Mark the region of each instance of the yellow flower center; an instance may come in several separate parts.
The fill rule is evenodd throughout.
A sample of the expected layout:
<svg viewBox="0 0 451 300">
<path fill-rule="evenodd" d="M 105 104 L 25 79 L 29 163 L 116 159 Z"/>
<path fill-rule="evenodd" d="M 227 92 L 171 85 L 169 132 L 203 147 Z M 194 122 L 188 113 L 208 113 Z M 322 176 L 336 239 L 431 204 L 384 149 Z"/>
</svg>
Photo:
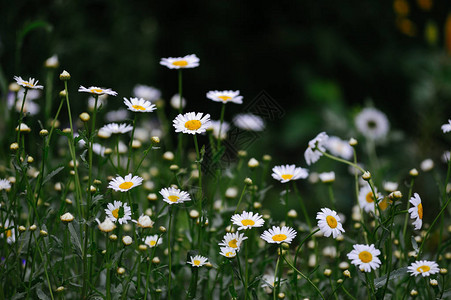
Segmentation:
<svg viewBox="0 0 451 300">
<path fill-rule="evenodd" d="M 12 237 L 12 230 L 6 230 L 6 237 L 8 238 Z"/>
<path fill-rule="evenodd" d="M 90 89 L 90 92 L 93 93 L 103 93 L 103 90 L 101 89 L 95 88 Z"/>
<path fill-rule="evenodd" d="M 168 199 L 172 202 L 176 202 L 181 198 L 175 195 L 171 195 L 167 197 L 169 198 Z"/>
<path fill-rule="evenodd" d="M 120 184 L 119 187 L 119 188 L 124 189 L 128 189 L 132 187 L 134 185 L 133 182 L 124 182 Z"/>
<path fill-rule="evenodd" d="M 238 248 L 237 243 L 238 242 L 237 239 L 233 239 L 228 242 L 229 247 L 234 248 Z"/>
<path fill-rule="evenodd" d="M 385 197 L 379 204 L 379 207 L 384 211 L 386 210 L 389 204 L 389 203 Z"/>
<path fill-rule="evenodd" d="M 172 64 L 175 66 L 182 67 L 186 67 L 188 64 L 189 63 L 185 60 L 177 60 L 179 61 L 174 61 Z"/>
<path fill-rule="evenodd" d="M 225 101 L 230 100 L 233 98 L 229 96 L 227 96 L 221 95 L 223 96 L 218 96 L 218 98 L 219 98 L 225 102 Z"/>
<path fill-rule="evenodd" d="M 227 252 L 226 255 L 226 257 L 231 257 L 235 256 L 235 253 L 233 252 Z"/>
<path fill-rule="evenodd" d="M 119 208 L 114 209 L 112 212 L 112 214 L 117 220 L 119 216 Z"/>
<path fill-rule="evenodd" d="M 372 191 L 371 191 L 368 193 L 367 194 L 365 198 L 368 203 L 373 203 L 374 201 L 374 197 Z"/>
<path fill-rule="evenodd" d="M 155 240 L 151 240 L 149 243 L 151 247 L 152 245 L 152 247 L 156 245 L 156 241 Z"/>
<path fill-rule="evenodd" d="M 277 234 L 273 236 L 272 239 L 277 242 L 285 240 L 288 237 L 284 234 Z"/>
<path fill-rule="evenodd" d="M 426 265 L 423 265 L 419 267 L 418 266 L 417 270 L 419 273 L 428 272 L 430 269 L 430 267 Z"/>
<path fill-rule="evenodd" d="M 291 174 L 284 174 L 280 176 L 285 180 L 289 180 L 294 176 Z"/>
<path fill-rule="evenodd" d="M 419 203 L 417 207 L 418 211 L 418 214 L 420 219 L 423 219 L 423 208 L 421 203 Z"/>
<path fill-rule="evenodd" d="M 359 253 L 359 259 L 364 263 L 368 263 L 372 261 L 372 254 L 370 252 L 366 251 L 363 251 Z"/>
<path fill-rule="evenodd" d="M 326 217 L 327 224 L 328 224 L 330 228 L 336 228 L 337 226 L 337 222 L 336 218 L 333 218 L 335 217 L 329 215 L 329 216 Z"/>
<path fill-rule="evenodd" d="M 200 264 L 200 260 L 194 260 L 193 263 L 194 265 L 199 266 Z"/>
<path fill-rule="evenodd" d="M 199 120 L 190 120 L 185 123 L 185 127 L 189 130 L 196 130 L 200 128 L 202 124 Z"/>
<path fill-rule="evenodd" d="M 137 110 L 140 110 L 144 111 L 145 109 L 143 106 L 139 105 L 132 105 L 133 108 Z"/>
<path fill-rule="evenodd" d="M 243 226 L 251 226 L 255 225 L 255 222 L 253 220 L 249 219 L 244 219 L 246 220 L 242 220 L 241 222 Z"/>
</svg>

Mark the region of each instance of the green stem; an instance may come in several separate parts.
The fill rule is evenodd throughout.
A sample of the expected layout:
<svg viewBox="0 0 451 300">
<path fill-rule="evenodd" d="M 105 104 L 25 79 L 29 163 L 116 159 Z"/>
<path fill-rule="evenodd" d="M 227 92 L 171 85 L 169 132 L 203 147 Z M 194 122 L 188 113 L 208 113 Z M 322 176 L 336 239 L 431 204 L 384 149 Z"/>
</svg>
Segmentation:
<svg viewBox="0 0 451 300">
<path fill-rule="evenodd" d="M 54 299 L 52 290 L 49 277 L 47 270 L 47 260 L 44 260 L 44 258 L 40 248 L 38 240 L 35 235 L 35 237 L 36 247 L 40 256 L 42 261 L 44 261 L 44 271 L 46 278 L 46 282 L 47 280 L 48 287 L 50 294 L 52 300 Z M 31 282 L 31 279 L 30 280 Z"/>
<path fill-rule="evenodd" d="M 217 150 L 219 151 L 221 144 L 221 136 L 222 126 L 224 118 L 225 110 L 225 101 L 222 105 L 220 117 L 220 123 L 218 135 L 217 144 Z"/>
<path fill-rule="evenodd" d="M 182 104 L 183 104 L 182 89 L 182 69 L 179 69 L 178 72 L 178 81 L 179 97 L 179 114 L 181 114 L 183 113 L 183 109 Z"/>
<path fill-rule="evenodd" d="M 168 236 L 168 258 L 169 262 L 168 287 L 168 292 L 167 290 L 168 295 L 167 299 L 171 299 L 171 288 L 172 270 L 171 243 L 172 219 L 172 206 L 169 206 L 169 217 Z"/>
<path fill-rule="evenodd" d="M 127 162 L 126 171 L 125 173 L 128 174 L 129 167 L 131 159 L 133 149 L 132 145 L 134 137 L 135 130 L 136 128 L 137 115 L 136 113 L 133 122 L 133 128 L 132 130 L 130 142 L 128 154 L 128 158 Z"/>
<path fill-rule="evenodd" d="M 273 295 L 273 300 L 276 300 L 276 296 L 277 296 L 280 285 L 280 276 L 277 276 L 279 272 L 280 257 L 282 256 L 282 251 L 283 251 L 281 246 L 279 246 L 278 251 L 279 251 L 278 254 L 274 276 L 274 280 Z"/>
</svg>

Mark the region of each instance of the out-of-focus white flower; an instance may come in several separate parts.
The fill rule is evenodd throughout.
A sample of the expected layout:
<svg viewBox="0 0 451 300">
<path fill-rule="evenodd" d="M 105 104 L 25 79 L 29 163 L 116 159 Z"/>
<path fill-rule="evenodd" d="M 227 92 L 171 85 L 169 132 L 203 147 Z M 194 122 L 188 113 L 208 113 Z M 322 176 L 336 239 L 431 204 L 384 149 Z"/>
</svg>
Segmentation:
<svg viewBox="0 0 451 300">
<path fill-rule="evenodd" d="M 328 142 L 324 145 L 330 152 L 332 154 L 336 156 L 340 157 L 344 159 L 349 160 L 353 157 L 353 149 L 350 145 L 348 141 L 345 141 L 335 136 L 330 136 L 327 141 Z"/>
<path fill-rule="evenodd" d="M 358 131 L 368 139 L 377 140 L 382 140 L 388 135 L 390 125 L 386 115 L 378 109 L 374 108 L 365 108 L 355 117 L 355 124 Z"/>
<path fill-rule="evenodd" d="M 239 128 L 244 130 L 253 131 L 263 131 L 265 127 L 265 126 L 264 122 L 262 118 L 256 115 L 252 114 L 248 113 L 250 114 L 239 114 L 234 117 L 233 120 L 234 125 Z"/>
<path fill-rule="evenodd" d="M 134 87 L 133 92 L 132 92 L 135 97 L 142 98 L 149 101 L 155 101 L 160 99 L 161 97 L 161 91 L 158 89 L 150 86 L 138 84 Z"/>
<path fill-rule="evenodd" d="M 199 64 L 200 59 L 194 54 L 190 54 L 192 55 L 187 55 L 183 57 L 176 57 L 162 58 L 160 62 L 160 64 L 165 66 L 169 68 L 170 69 L 179 69 L 194 68 L 200 65 Z"/>
</svg>

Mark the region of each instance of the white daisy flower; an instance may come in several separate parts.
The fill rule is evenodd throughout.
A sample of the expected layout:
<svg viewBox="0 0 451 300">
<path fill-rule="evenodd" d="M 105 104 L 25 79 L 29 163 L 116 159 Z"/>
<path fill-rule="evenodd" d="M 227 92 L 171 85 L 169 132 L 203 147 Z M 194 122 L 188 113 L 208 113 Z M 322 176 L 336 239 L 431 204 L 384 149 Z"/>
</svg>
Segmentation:
<svg viewBox="0 0 451 300">
<path fill-rule="evenodd" d="M 220 247 L 220 255 L 224 256 L 228 258 L 232 258 L 236 256 L 236 249 L 229 247 Z"/>
<path fill-rule="evenodd" d="M 317 213 L 316 219 L 318 219 L 318 226 L 325 237 L 329 237 L 332 233 L 333 238 L 335 238 L 340 235 L 344 232 L 345 232 L 340 221 L 341 220 L 337 213 L 335 211 L 328 208 L 323 208 L 320 210 L 322 211 Z"/>
<path fill-rule="evenodd" d="M 266 274 L 262 276 L 262 282 L 261 287 L 264 288 L 264 289 L 267 294 L 271 294 L 274 288 L 275 282 L 276 282 L 280 279 L 277 277 L 275 277 L 274 273 L 272 274 Z M 282 282 L 281 283 L 282 285 Z"/>
<path fill-rule="evenodd" d="M 142 98 L 132 98 L 128 99 L 124 97 L 124 103 L 127 105 L 128 109 L 134 112 L 151 112 L 155 110 L 156 110 L 156 105 L 152 104 L 151 102 L 146 100 Z"/>
<path fill-rule="evenodd" d="M 377 191 L 377 188 L 374 188 L 375 192 L 377 196 L 375 198 L 370 187 L 370 186 L 367 185 L 360 189 L 358 198 L 360 206 L 364 211 L 368 213 L 371 212 L 375 213 L 375 200 L 380 196 Z"/>
<path fill-rule="evenodd" d="M 38 80 L 35 79 L 30 77 L 28 81 L 25 80 L 20 77 L 22 76 L 14 76 L 14 80 L 21 86 L 28 89 L 43 89 L 43 87 L 42 85 L 38 85 Z"/>
<path fill-rule="evenodd" d="M 11 182 L 7 179 L 0 179 L 0 191 L 3 190 L 9 191 L 11 188 Z"/>
<path fill-rule="evenodd" d="M 56 54 L 46 59 L 45 64 L 44 62 L 45 67 L 50 68 L 57 68 L 59 66 L 59 62 L 58 57 Z"/>
<path fill-rule="evenodd" d="M 241 214 L 236 214 L 231 217 L 231 221 L 236 225 L 239 226 L 237 230 L 248 229 L 255 227 L 259 227 L 263 226 L 264 222 L 265 222 L 262 217 L 262 216 L 257 213 L 255 215 L 253 212 L 249 212 L 243 211 L 244 212 L 240 215 Z"/>
<path fill-rule="evenodd" d="M 380 267 L 381 263 L 380 259 L 377 256 L 381 254 L 380 250 L 376 249 L 373 244 L 370 245 L 357 244 L 353 245 L 354 250 L 347 254 L 348 259 L 351 260 L 351 263 L 358 267 L 361 271 L 368 272 L 372 269 L 374 270 Z"/>
<path fill-rule="evenodd" d="M 132 220 L 132 222 L 136 223 L 139 227 L 144 228 L 152 228 L 154 223 L 150 218 L 148 215 L 146 215 L 142 214 L 138 219 L 136 222 L 136 220 Z"/>
<path fill-rule="evenodd" d="M 172 108 L 177 109 L 181 108 L 180 107 L 180 96 L 179 94 L 175 94 L 170 100 L 170 104 Z M 183 96 L 182 98 L 182 104 L 181 102 L 182 110 L 185 107 L 187 102 L 185 98 Z"/>
<path fill-rule="evenodd" d="M 97 143 L 93 143 L 93 149 L 92 149 L 94 153 L 100 156 L 104 157 L 106 148 L 103 146 Z"/>
<path fill-rule="evenodd" d="M 449 119 L 447 124 L 443 124 L 441 127 L 441 128 L 443 132 L 443 133 L 447 133 L 451 131 L 451 119 Z"/>
<path fill-rule="evenodd" d="M 138 84 L 133 89 L 133 95 L 138 98 L 142 98 L 148 101 L 156 101 L 160 99 L 161 97 L 161 92 L 160 90 L 150 86 Z"/>
<path fill-rule="evenodd" d="M 451 152 L 449 151 L 445 151 L 442 155 L 441 157 L 443 162 L 448 163 L 448 160 L 449 162 L 451 156 Z"/>
<path fill-rule="evenodd" d="M 180 114 L 173 120 L 173 125 L 175 128 L 175 132 L 180 132 L 192 134 L 198 134 L 205 132 L 210 126 L 210 115 L 206 114 L 204 117 L 202 113 L 188 112 L 190 113 Z"/>
<path fill-rule="evenodd" d="M 108 122 L 120 122 L 124 120 L 129 118 L 129 111 L 126 109 L 120 109 L 116 110 L 110 111 L 105 114 L 105 120 Z"/>
<path fill-rule="evenodd" d="M 297 233 L 293 228 L 285 226 L 281 227 L 273 226 L 272 229 L 269 229 L 263 232 L 260 237 L 268 243 L 275 243 L 279 244 L 285 242 L 289 244 L 296 237 Z"/>
<path fill-rule="evenodd" d="M 332 172 L 324 172 L 319 174 L 319 179 L 320 177 L 321 182 L 326 183 L 330 183 L 335 181 L 335 175 L 334 171 L 330 171 Z"/>
<path fill-rule="evenodd" d="M 143 238 L 144 243 L 149 247 L 152 248 L 157 246 L 161 244 L 162 244 L 162 238 L 161 238 L 157 235 L 152 235 L 150 236 L 145 237 L 147 238 Z"/>
<path fill-rule="evenodd" d="M 398 188 L 398 183 L 394 182 L 387 181 L 383 183 L 383 187 L 385 191 L 390 193 L 396 191 Z"/>
<path fill-rule="evenodd" d="M 138 176 L 133 176 L 131 172 L 123 178 L 120 176 L 118 176 L 110 181 L 109 184 L 108 188 L 111 188 L 117 191 L 125 192 L 133 188 L 142 184 L 143 178 L 142 178 Z"/>
<path fill-rule="evenodd" d="M 414 195 L 409 201 L 413 206 L 408 211 L 410 214 L 410 218 L 412 219 L 416 219 L 412 224 L 415 226 L 414 229 L 417 230 L 421 229 L 422 225 L 423 213 L 423 209 L 422 202 L 420 196 L 416 193 L 414 193 Z"/>
<path fill-rule="evenodd" d="M 116 201 L 116 199 L 112 205 L 112 203 L 108 203 L 107 207 L 105 210 L 106 213 L 108 218 L 113 222 L 119 222 L 119 224 L 127 224 L 129 219 L 130 221 L 131 219 L 131 209 L 128 205 L 127 203 L 123 203 L 120 201 Z"/>
<path fill-rule="evenodd" d="M 416 261 L 410 264 L 412 265 L 408 266 L 408 270 L 407 272 L 411 273 L 411 276 L 416 276 L 420 274 L 424 277 L 425 277 L 438 273 L 440 270 L 438 265 L 435 261 L 431 261 L 421 260 L 420 261 Z"/>
<path fill-rule="evenodd" d="M 88 99 L 88 109 L 91 111 L 93 111 L 95 106 L 96 106 L 96 109 L 100 109 L 101 107 L 105 107 L 107 103 L 107 99 L 108 95 L 106 94 L 102 94 L 104 95 L 99 95 L 97 101 L 97 107 L 96 105 L 96 101 L 94 97 L 92 96 L 91 95 Z"/>
<path fill-rule="evenodd" d="M 235 126 L 241 129 L 251 131 L 263 131 L 265 127 L 265 124 L 262 118 L 256 115 L 248 113 L 249 114 L 238 114 L 233 118 L 233 122 Z"/>
<path fill-rule="evenodd" d="M 428 159 L 423 160 L 420 165 L 420 167 L 423 172 L 427 172 L 432 170 L 434 167 L 434 162 L 433 160 L 428 158 Z"/>
<path fill-rule="evenodd" d="M 163 201 L 167 202 L 167 203 L 172 205 L 173 204 L 182 203 L 186 201 L 191 201 L 190 195 L 186 192 L 179 189 L 172 187 L 168 187 L 170 188 L 164 188 L 160 190 L 160 193 L 163 197 Z"/>
<path fill-rule="evenodd" d="M 96 218 L 96 222 L 97 220 L 99 230 L 100 230 L 103 232 L 109 232 L 113 231 L 116 227 L 116 225 L 111 221 L 109 217 L 106 217 L 104 221 L 104 222 L 100 223 L 102 222 L 98 221 L 100 220 Z"/>
<path fill-rule="evenodd" d="M 32 101 L 27 101 L 27 99 L 23 105 L 23 113 L 27 113 L 33 116 L 39 113 L 40 109 L 40 106 L 34 102 Z M 21 112 L 20 111 L 22 108 L 23 98 L 19 98 L 16 104 L 15 108 L 17 112 Z"/>
<path fill-rule="evenodd" d="M 208 263 L 208 259 L 206 257 L 199 255 L 195 255 L 194 257 L 190 256 L 190 261 L 186 262 L 194 267 L 200 267 Z"/>
<path fill-rule="evenodd" d="M 228 103 L 233 102 L 231 103 L 242 104 L 242 99 L 243 97 L 239 95 L 240 91 L 239 90 L 235 91 L 230 90 L 220 91 L 214 90 L 216 91 L 209 91 L 206 96 L 207 98 L 212 100 L 216 102 Z"/>
<path fill-rule="evenodd" d="M 199 66 L 199 62 L 200 60 L 195 54 L 191 54 L 183 57 L 175 57 L 163 58 L 161 59 L 160 64 L 165 66 L 171 69 L 179 69 L 194 68 L 198 66 Z"/>
<path fill-rule="evenodd" d="M 308 177 L 308 170 L 300 167 L 296 167 L 293 163 L 292 165 L 285 165 L 277 166 L 273 167 L 272 172 L 273 170 L 272 177 L 275 179 L 281 181 L 281 183 L 286 183 L 293 180 L 304 179 Z"/>
<path fill-rule="evenodd" d="M 0 234 L 2 238 L 6 236 L 6 240 L 8 244 L 12 244 L 16 241 L 15 236 L 15 227 L 13 222 L 6 219 L 4 224 L 3 229 L 5 229 L 4 233 Z"/>
<path fill-rule="evenodd" d="M 80 86 L 78 90 L 80 92 L 86 92 L 95 95 L 101 95 L 108 94 L 106 95 L 116 96 L 117 94 L 118 93 L 114 91 L 108 88 L 108 89 L 92 86 L 88 87 L 90 88 L 83 87 L 85 86 Z"/>
<path fill-rule="evenodd" d="M 212 129 L 213 133 L 213 136 L 217 139 L 222 139 L 220 140 L 226 139 L 227 135 L 228 132 L 230 128 L 230 124 L 224 120 L 221 126 L 220 121 L 215 121 L 211 120 L 210 123 L 210 127 L 208 128 Z M 219 129 L 220 130 L 222 131 L 219 133 Z M 219 135 L 220 134 L 220 138 Z"/>
<path fill-rule="evenodd" d="M 123 123 L 122 124 L 112 123 L 110 124 L 104 125 L 104 126 L 100 128 L 99 132 L 101 131 L 106 133 L 113 134 L 121 134 L 129 132 L 133 129 L 133 126 Z"/>
<path fill-rule="evenodd" d="M 325 146 L 330 152 L 330 153 L 334 155 L 342 158 L 348 160 L 352 159 L 353 155 L 353 148 L 350 146 L 348 141 L 343 140 L 338 137 L 334 136 L 330 136 L 325 145 Z"/>
<path fill-rule="evenodd" d="M 244 236 L 244 233 L 239 234 L 241 233 L 235 232 L 237 233 L 227 233 L 223 238 L 222 242 L 217 245 L 221 246 L 225 246 L 231 248 L 236 250 L 234 251 L 239 251 L 241 246 L 242 242 L 248 238 Z"/>
<path fill-rule="evenodd" d="M 377 109 L 373 108 L 364 108 L 355 118 L 355 123 L 357 130 L 367 138 L 374 140 L 380 140 L 385 138 L 388 134 L 390 125 L 388 120 L 385 114 Z"/>
<path fill-rule="evenodd" d="M 322 155 L 323 154 L 319 151 L 325 152 L 326 151 L 325 146 L 327 143 L 329 137 L 328 136 L 325 132 L 321 132 L 313 139 L 309 142 L 308 147 L 305 152 L 304 155 L 306 161 L 309 166 L 310 164 L 317 162 Z"/>
</svg>

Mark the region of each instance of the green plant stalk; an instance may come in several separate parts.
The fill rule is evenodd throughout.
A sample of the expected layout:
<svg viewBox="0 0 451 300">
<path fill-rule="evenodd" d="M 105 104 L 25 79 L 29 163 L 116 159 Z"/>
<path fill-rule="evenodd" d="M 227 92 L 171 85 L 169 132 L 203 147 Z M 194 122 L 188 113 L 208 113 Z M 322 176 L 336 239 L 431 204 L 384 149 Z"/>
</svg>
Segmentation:
<svg viewBox="0 0 451 300">
<path fill-rule="evenodd" d="M 305 206 L 303 202 L 303 200 L 294 181 L 293 182 L 293 186 L 294 190 L 300 201 L 299 200 L 301 208 L 301 209 L 303 213 L 305 219 L 310 230 L 312 230 L 312 226 L 309 215 L 308 214 Z"/>
<path fill-rule="evenodd" d="M 156 244 L 152 251 L 151 256 L 149 260 L 149 265 L 146 274 L 146 282 L 145 293 L 144 300 L 147 300 L 148 286 L 150 281 L 149 278 L 151 272 L 151 268 L 152 260 L 153 260 L 156 249 L 157 247 L 155 246 L 159 244 L 158 243 L 160 236 L 159 237 L 156 242 Z"/>
<path fill-rule="evenodd" d="M 359 192 L 358 173 L 356 168 L 354 171 L 355 186 L 356 200 L 359 210 L 361 218 L 361 222 L 362 228 L 364 228 L 363 226 L 365 222 L 362 208 L 360 204 L 359 197 Z M 357 165 L 357 154 L 355 149 L 353 146 L 353 151 L 354 165 L 358 166 Z M 363 232 L 363 234 L 366 244 L 369 244 L 368 240 L 367 233 L 364 229 Z"/>
<path fill-rule="evenodd" d="M 179 114 L 182 114 L 183 112 L 183 106 L 182 87 L 182 69 L 179 69 L 178 72 L 178 81 L 179 99 L 179 106 L 178 111 L 179 109 Z"/>
<path fill-rule="evenodd" d="M 221 144 L 221 135 L 222 127 L 224 119 L 225 111 L 225 105 L 226 107 L 225 101 L 222 105 L 220 117 L 220 123 L 218 135 L 217 142 L 217 150 L 219 151 Z"/>
<path fill-rule="evenodd" d="M 410 207 L 410 201 L 409 201 L 411 197 L 413 189 L 415 178 L 416 177 L 412 177 L 411 180 L 408 193 L 407 200 L 407 206 L 406 210 L 408 211 Z M 407 213 L 405 217 L 404 222 L 402 233 L 402 236 L 405 240 L 406 235 L 407 225 L 409 217 L 409 213 Z M 404 254 L 403 257 L 405 257 Z M 404 244 L 405 246 L 405 243 Z"/>
<path fill-rule="evenodd" d="M 107 234 L 106 239 L 106 257 L 107 255 L 106 264 L 106 273 L 107 271 L 106 278 L 106 298 L 107 300 L 111 300 L 111 276 L 110 267 L 111 262 L 110 259 L 109 242 L 109 238 Z"/>
<path fill-rule="evenodd" d="M 144 160 L 147 156 L 148 152 L 151 150 L 154 145 L 153 142 L 152 142 L 150 146 L 144 151 L 142 157 L 137 166 L 133 172 L 133 175 L 136 175 L 138 172 Z"/>
<path fill-rule="evenodd" d="M 369 275 L 368 272 L 364 272 L 365 274 L 366 283 L 368 291 L 368 295 L 371 300 L 372 296 L 375 296 L 374 286 L 374 282 L 372 276 Z"/>
<path fill-rule="evenodd" d="M 336 210 L 336 203 L 333 190 L 332 185 L 331 183 L 327 183 L 328 186 L 329 198 L 332 204 L 333 209 Z"/>
<path fill-rule="evenodd" d="M 197 293 L 197 289 L 198 273 L 199 269 L 196 267 L 192 267 L 192 273 L 190 285 L 188 292 L 187 298 L 190 300 L 195 298 Z"/>
<path fill-rule="evenodd" d="M 168 236 L 168 256 L 169 264 L 168 269 L 169 267 L 168 274 L 168 288 L 167 286 L 168 292 L 167 290 L 168 295 L 167 299 L 171 299 L 171 287 L 172 271 L 172 267 L 171 242 L 172 222 L 172 206 L 169 206 L 169 217 Z"/>
<path fill-rule="evenodd" d="M 36 247 L 40 256 L 42 261 L 44 261 L 44 271 L 46 278 L 47 283 L 51 298 L 53 300 L 54 298 L 51 286 L 50 281 L 47 270 L 47 260 L 44 260 L 44 258 L 42 254 L 41 249 L 40 249 L 38 240 L 35 235 L 35 237 Z M 30 280 L 31 282 L 31 279 Z"/>
<path fill-rule="evenodd" d="M 131 135 L 130 144 L 129 143 L 128 159 L 127 161 L 126 172 L 124 173 L 128 174 L 129 167 L 131 160 L 133 149 L 132 145 L 133 143 L 134 135 L 136 127 L 137 115 L 135 112 L 135 116 L 133 122 L 133 127 Z"/>
<path fill-rule="evenodd" d="M 390 227 L 389 226 L 390 231 L 388 240 L 386 243 L 388 249 L 387 250 L 388 262 L 386 265 L 386 269 L 387 279 L 383 290 L 382 297 L 383 300 L 387 290 L 390 277 L 392 269 L 392 237 L 391 233 L 393 228 L 394 222 L 395 211 L 396 207 L 393 203 L 390 208 L 390 219 L 389 217 Z"/>
<path fill-rule="evenodd" d="M 119 172 L 121 172 L 120 157 L 119 149 L 120 135 L 117 135 L 116 143 L 117 165 L 117 170 L 118 168 Z"/>
<path fill-rule="evenodd" d="M 443 187 L 442 201 L 440 201 L 440 204 L 442 204 L 442 202 L 446 200 L 446 194 L 447 196 L 446 188 L 447 184 L 448 184 L 451 173 L 451 155 L 448 161 L 448 165 L 446 181 Z M 442 241 L 443 230 L 444 226 L 443 227 L 444 221 L 444 216 L 442 213 L 440 225 L 441 224 L 440 228 L 439 237 L 439 242 L 438 244 L 440 245 Z"/>
<path fill-rule="evenodd" d="M 249 299 L 248 298 L 248 282 L 249 274 L 248 257 L 248 252 L 249 244 L 247 244 L 244 246 L 245 254 L 245 269 L 244 286 L 245 300 Z"/>
<path fill-rule="evenodd" d="M 195 133 L 194 137 L 193 135 L 195 147 L 197 160 L 196 160 L 199 176 L 199 181 L 198 179 L 199 186 L 199 190 L 197 193 L 197 201 L 199 212 L 201 215 L 202 216 L 203 215 L 202 210 L 202 180 L 201 163 L 200 159 L 201 160 L 198 143 L 197 139 L 197 135 Z"/>
<path fill-rule="evenodd" d="M 19 154 L 21 150 L 20 145 L 20 139 L 21 131 L 20 129 L 22 121 L 24 116 L 23 115 L 23 110 L 26 99 L 26 96 L 28 92 L 28 88 L 25 88 L 23 99 L 21 106 L 21 109 L 19 115 L 19 120 L 18 125 L 19 127 L 17 131 L 17 137 L 16 141 L 19 145 L 19 149 L 17 151 Z M 18 155 L 17 160 L 19 163 L 20 161 L 19 156 Z"/>
<path fill-rule="evenodd" d="M 53 68 L 49 68 L 48 70 L 47 68 L 46 84 L 45 103 L 45 116 L 44 120 L 48 120 L 50 116 L 52 105 L 52 96 L 53 86 L 54 70 Z"/>
<path fill-rule="evenodd" d="M 277 252 L 278 256 L 274 275 L 273 297 L 273 300 L 276 300 L 276 297 L 278 293 L 278 291 L 280 287 L 280 276 L 277 276 L 279 272 L 280 258 L 282 255 L 282 248 L 279 244 L 278 253 Z"/>
</svg>

